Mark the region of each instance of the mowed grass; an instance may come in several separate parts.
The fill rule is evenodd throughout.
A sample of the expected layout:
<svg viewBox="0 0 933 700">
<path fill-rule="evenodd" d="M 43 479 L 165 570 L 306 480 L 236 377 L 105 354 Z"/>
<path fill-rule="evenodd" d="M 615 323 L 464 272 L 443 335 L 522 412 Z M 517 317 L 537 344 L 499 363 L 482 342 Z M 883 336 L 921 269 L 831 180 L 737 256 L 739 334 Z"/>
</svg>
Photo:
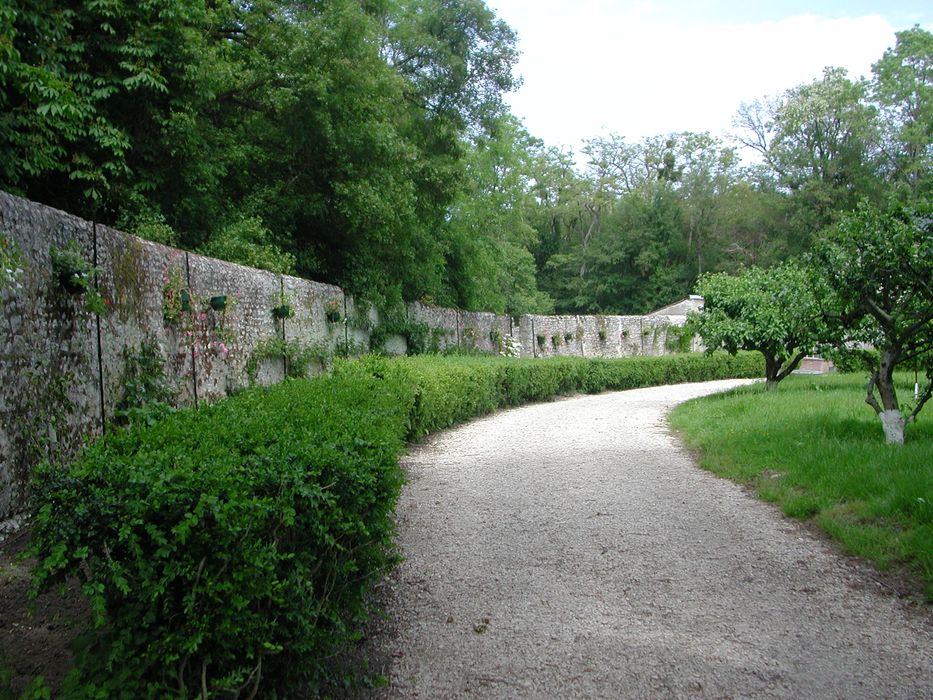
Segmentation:
<svg viewBox="0 0 933 700">
<path fill-rule="evenodd" d="M 928 600 L 933 601 L 933 405 L 926 407 L 915 424 L 908 426 L 905 446 L 885 445 L 880 421 L 864 402 L 866 381 L 858 375 L 834 375 L 819 377 L 791 376 L 770 393 L 758 385 L 688 402 L 675 409 L 671 420 L 690 446 L 701 451 L 701 466 L 719 475 L 754 487 L 762 499 L 776 503 L 787 516 L 814 521 L 848 552 L 872 561 L 880 570 L 903 567 L 923 583 Z M 903 404 L 913 401 L 913 375 L 898 376 L 898 395 Z"/>
</svg>

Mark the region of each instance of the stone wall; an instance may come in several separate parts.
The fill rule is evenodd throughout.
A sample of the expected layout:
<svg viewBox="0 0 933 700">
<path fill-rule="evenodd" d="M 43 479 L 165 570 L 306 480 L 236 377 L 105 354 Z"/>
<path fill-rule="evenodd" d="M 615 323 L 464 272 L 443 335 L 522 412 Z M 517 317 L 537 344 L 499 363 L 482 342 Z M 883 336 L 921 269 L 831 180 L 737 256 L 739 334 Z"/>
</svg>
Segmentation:
<svg viewBox="0 0 933 700">
<path fill-rule="evenodd" d="M 179 405 L 193 405 L 217 399 L 253 382 L 266 385 L 280 381 L 289 369 L 279 341 L 298 347 L 317 357 L 309 372 L 320 371 L 327 357 L 368 351 L 371 331 L 383 321 L 376 310 L 357 302 L 338 287 L 246 267 L 163 246 L 0 192 L 0 236 L 18 249 L 22 263 L 13 284 L 0 284 L 0 495 L 0 520 L 22 508 L 24 483 L 40 459 L 68 460 L 86 439 L 104 431 L 124 393 L 126 357 L 147 344 L 157 348 Z M 499 353 L 515 338 L 521 357 L 581 356 L 614 357 L 664 354 L 671 327 L 684 324 L 685 316 L 511 316 L 440 308 L 415 302 L 407 306 L 407 322 L 429 328 L 429 344 L 441 351 L 455 349 Z M 50 249 L 63 246 L 76 241 L 86 259 L 101 269 L 95 282 L 110 311 L 100 317 L 85 308 L 83 295 L 69 295 L 51 273 Z M 388 336 L 382 346 L 386 352 L 401 354 L 407 350 L 403 335 Z M 272 309 L 285 302 L 294 314 L 285 320 L 273 318 Z"/>
<path fill-rule="evenodd" d="M 521 317 L 519 336 L 521 341 L 523 357 L 573 356 L 611 358 L 667 354 L 671 352 L 668 341 L 675 342 L 671 329 L 682 327 L 686 320 L 686 316 L 635 316 L 595 315 L 554 316 L 526 315 Z M 691 350 L 697 349 L 695 343 L 691 343 Z"/>
</svg>

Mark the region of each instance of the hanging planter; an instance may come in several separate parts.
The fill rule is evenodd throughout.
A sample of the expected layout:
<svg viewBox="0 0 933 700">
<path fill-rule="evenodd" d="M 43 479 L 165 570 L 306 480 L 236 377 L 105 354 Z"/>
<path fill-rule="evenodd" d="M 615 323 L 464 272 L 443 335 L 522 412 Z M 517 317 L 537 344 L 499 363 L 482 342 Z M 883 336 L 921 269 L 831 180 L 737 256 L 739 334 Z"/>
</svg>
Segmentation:
<svg viewBox="0 0 933 700">
<path fill-rule="evenodd" d="M 272 313 L 273 318 L 282 320 L 287 319 L 292 317 L 293 312 L 289 304 L 283 304 L 273 308 Z"/>
<path fill-rule="evenodd" d="M 60 286 L 70 295 L 78 295 L 84 292 L 88 287 L 87 283 L 84 279 L 82 273 L 76 271 L 72 272 L 64 271 L 59 273 L 58 278 Z"/>
<path fill-rule="evenodd" d="M 341 320 L 340 308 L 338 300 L 330 300 L 325 306 L 325 317 L 328 323 L 339 323 Z"/>
<path fill-rule="evenodd" d="M 181 311 L 186 312 L 191 312 L 191 298 L 190 294 L 188 290 L 182 289 L 179 294 L 180 300 L 180 307 Z"/>
<path fill-rule="evenodd" d="M 50 255 L 53 272 L 63 290 L 72 295 L 78 295 L 90 289 L 92 274 L 100 271 L 84 258 L 83 254 L 75 241 L 70 241 L 67 245 L 61 248 L 50 248 Z"/>
<path fill-rule="evenodd" d="M 227 295 L 218 295 L 210 298 L 209 302 L 210 308 L 216 311 L 224 311 L 226 307 L 227 303 Z"/>
</svg>

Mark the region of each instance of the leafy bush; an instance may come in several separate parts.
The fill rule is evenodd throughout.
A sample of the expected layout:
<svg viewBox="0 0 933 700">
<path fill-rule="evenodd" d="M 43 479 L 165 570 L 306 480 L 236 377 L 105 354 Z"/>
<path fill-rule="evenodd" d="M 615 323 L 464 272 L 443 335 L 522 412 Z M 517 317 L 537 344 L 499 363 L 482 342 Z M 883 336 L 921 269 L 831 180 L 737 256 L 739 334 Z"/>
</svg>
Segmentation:
<svg viewBox="0 0 933 700">
<path fill-rule="evenodd" d="M 110 435 L 87 448 L 70 468 L 40 467 L 34 485 L 33 553 L 37 556 L 36 591 L 74 575 L 92 603 L 96 627 L 87 633 L 71 684 L 72 697 L 191 697 L 199 694 L 248 696 L 261 686 L 262 697 L 308 697 L 328 673 L 327 660 L 354 638 L 354 626 L 365 613 L 366 594 L 374 580 L 393 562 L 392 514 L 402 480 L 397 458 L 407 439 L 414 439 L 500 407 L 581 391 L 591 392 L 673 382 L 762 374 L 761 356 L 744 353 L 587 361 L 579 357 L 538 360 L 428 356 L 337 361 L 331 374 L 311 380 L 293 380 L 269 389 L 254 389 L 200 410 L 179 410 L 158 423 Z"/>
<path fill-rule="evenodd" d="M 137 351 L 129 347 L 124 349 L 124 367 L 121 379 L 122 393 L 114 408 L 113 423 L 122 426 L 139 423 L 153 424 L 172 411 L 171 403 L 174 393 L 165 376 L 163 359 L 157 345 L 151 342 L 143 342 Z"/>
<path fill-rule="evenodd" d="M 200 250 L 202 254 L 228 261 L 281 274 L 293 274 L 296 262 L 294 256 L 273 242 L 273 235 L 269 229 L 265 227 L 261 219 L 254 217 L 234 221 L 223 228 Z"/>
<path fill-rule="evenodd" d="M 361 372 L 311 381 L 292 381 L 264 391 L 249 391 L 199 411 L 179 411 L 154 426 L 112 435 L 88 448 L 68 470 L 41 467 L 35 482 L 34 550 L 40 557 L 35 580 L 40 587 L 77 575 L 90 600 L 96 625 L 78 659 L 73 691 L 77 697 L 188 697 L 202 692 L 239 691 L 245 696 L 261 682 L 264 696 L 276 693 L 292 698 L 327 673 L 326 659 L 350 639 L 354 622 L 364 613 L 364 593 L 393 559 L 391 514 L 402 481 L 396 458 L 401 450 L 411 396 L 403 386 Z"/>
</svg>

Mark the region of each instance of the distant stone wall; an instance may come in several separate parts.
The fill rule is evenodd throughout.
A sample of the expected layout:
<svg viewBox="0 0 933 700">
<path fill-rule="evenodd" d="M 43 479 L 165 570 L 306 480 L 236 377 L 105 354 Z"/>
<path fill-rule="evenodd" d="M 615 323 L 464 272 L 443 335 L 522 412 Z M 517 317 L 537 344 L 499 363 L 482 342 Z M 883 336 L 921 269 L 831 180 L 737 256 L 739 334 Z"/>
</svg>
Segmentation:
<svg viewBox="0 0 933 700">
<path fill-rule="evenodd" d="M 252 362 L 255 382 L 266 386 L 284 379 L 288 357 L 268 350 L 279 338 L 320 358 L 309 370 L 319 372 L 328 356 L 368 351 L 371 331 L 382 322 L 377 311 L 357 302 L 338 287 L 258 270 L 163 246 L 0 192 L 0 234 L 19 250 L 22 264 L 13 285 L 0 287 L 0 520 L 21 509 L 28 475 L 40 459 L 68 460 L 88 437 L 103 432 L 124 392 L 126 355 L 138 351 L 144 343 L 157 347 L 180 406 L 218 399 L 251 383 L 248 368 Z M 664 354 L 671 326 L 683 325 L 685 316 L 512 316 L 441 308 L 416 302 L 407 306 L 408 321 L 428 326 L 432 343 L 441 351 L 455 348 L 501 354 L 509 337 L 517 339 L 521 357 L 581 356 L 612 357 Z M 86 258 L 102 270 L 95 281 L 111 312 L 100 317 L 84 308 L 83 296 L 67 294 L 51 273 L 50 248 L 66 246 L 71 240 L 77 243 Z M 382 346 L 387 353 L 406 353 L 405 337 L 390 336 Z M 284 301 L 294 313 L 285 321 L 273 318 L 272 309 Z M 190 310 L 178 313 L 179 293 L 188 294 Z"/>
<path fill-rule="evenodd" d="M 520 330 L 523 357 L 573 356 L 611 358 L 668 354 L 672 351 L 668 346 L 672 327 L 683 327 L 687 316 L 618 316 L 614 315 L 598 316 L 591 315 L 557 316 L 525 315 L 521 317 Z M 691 349 L 696 349 L 695 343 L 691 343 Z"/>
</svg>

